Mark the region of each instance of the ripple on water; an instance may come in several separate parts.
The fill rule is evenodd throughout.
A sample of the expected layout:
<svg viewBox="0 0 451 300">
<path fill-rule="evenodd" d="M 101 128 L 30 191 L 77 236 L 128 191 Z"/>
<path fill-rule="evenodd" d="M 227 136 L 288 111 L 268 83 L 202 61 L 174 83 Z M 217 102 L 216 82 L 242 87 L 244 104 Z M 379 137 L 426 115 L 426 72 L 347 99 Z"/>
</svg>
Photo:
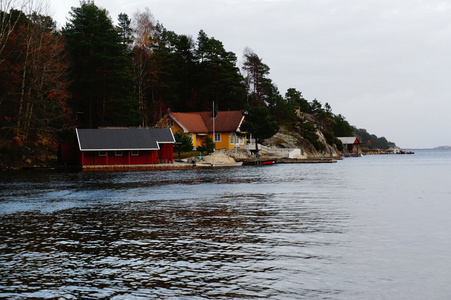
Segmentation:
<svg viewBox="0 0 451 300">
<path fill-rule="evenodd" d="M 451 191 L 433 182 L 433 192 L 426 186 L 403 186 L 400 177 L 402 168 L 394 166 L 388 174 L 396 174 L 396 178 L 387 178 L 379 157 L 377 164 L 364 159 L 347 160 L 334 164 L 272 166 L 268 168 L 246 167 L 236 169 L 153 172 L 44 174 L 40 176 L 18 175 L 0 182 L 0 298 L 95 299 L 221 298 L 330 299 L 389 298 L 401 295 L 394 289 L 401 289 L 404 296 L 428 295 L 414 287 L 424 283 L 445 295 L 449 288 L 442 278 L 449 278 L 449 221 L 447 202 L 440 200 Z M 414 277 L 416 265 L 420 266 L 429 279 Z M 406 177 L 417 182 L 413 170 L 410 166 Z M 422 223 L 407 222 L 415 217 Z M 436 173 L 447 175 L 445 169 Z M 407 280 L 418 283 L 409 286 Z M 390 159 L 389 166 L 397 162 Z M 422 175 L 421 183 L 428 179 Z"/>
</svg>

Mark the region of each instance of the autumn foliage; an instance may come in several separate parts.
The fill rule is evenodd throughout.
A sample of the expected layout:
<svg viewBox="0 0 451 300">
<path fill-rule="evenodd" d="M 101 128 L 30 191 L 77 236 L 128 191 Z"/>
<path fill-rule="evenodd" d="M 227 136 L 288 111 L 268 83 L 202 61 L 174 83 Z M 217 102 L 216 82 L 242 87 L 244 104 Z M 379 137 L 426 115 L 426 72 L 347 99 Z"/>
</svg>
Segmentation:
<svg viewBox="0 0 451 300">
<path fill-rule="evenodd" d="M 13 10 L 9 13 L 1 12 L 1 18 L 11 20 L 7 22 L 1 22 L 1 26 L 7 26 L 2 31 L 9 32 L 8 36 L 2 40 L 2 49 L 0 56 L 0 137 L 4 145 L 12 141 L 20 147 L 36 141 L 41 141 L 42 136 L 55 130 L 60 130 L 66 126 L 70 126 L 72 116 L 68 101 L 70 97 L 68 90 L 69 83 L 68 70 L 70 62 L 65 52 L 64 38 L 56 29 L 54 22 L 51 18 L 34 14 L 27 16 L 21 11 Z"/>
<path fill-rule="evenodd" d="M 0 156 L 2 147 L 11 152 L 28 147 L 48 147 L 54 149 L 57 142 L 73 140 L 73 128 L 94 128 L 110 126 L 152 126 L 169 111 L 187 112 L 211 110 L 213 100 L 218 110 L 258 111 L 261 106 L 275 124 L 269 132 L 274 132 L 280 125 L 297 128 L 303 123 L 296 117 L 303 113 L 314 114 L 316 118 L 321 119 L 319 129 L 329 131 L 332 143 L 338 132 L 337 120 L 327 105 L 323 107 L 316 99 L 310 103 L 296 89 L 289 89 L 284 97 L 269 77 L 270 69 L 252 49 L 246 48 L 240 69 L 236 54 L 226 50 L 222 42 L 200 30 L 197 37 L 179 34 L 169 30 L 155 20 L 149 10 L 139 11 L 131 19 L 125 14 L 120 14 L 116 26 L 105 8 L 98 8 L 92 0 L 82 0 L 79 7 L 73 7 L 66 24 L 60 30 L 51 18 L 35 11 L 24 12 L 17 9 L 0 7 Z"/>
</svg>

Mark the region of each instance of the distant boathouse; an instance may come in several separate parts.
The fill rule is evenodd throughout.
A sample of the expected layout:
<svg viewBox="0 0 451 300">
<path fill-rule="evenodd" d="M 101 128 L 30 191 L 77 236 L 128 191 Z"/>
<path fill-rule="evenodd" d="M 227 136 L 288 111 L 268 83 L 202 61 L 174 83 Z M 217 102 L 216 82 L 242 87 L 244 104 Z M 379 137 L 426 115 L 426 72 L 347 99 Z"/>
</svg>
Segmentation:
<svg viewBox="0 0 451 300">
<path fill-rule="evenodd" d="M 355 156 L 359 155 L 360 147 L 360 142 L 358 138 L 354 137 L 338 137 L 338 139 L 342 142 L 343 146 L 343 153 L 346 157 L 346 155 Z"/>
</svg>

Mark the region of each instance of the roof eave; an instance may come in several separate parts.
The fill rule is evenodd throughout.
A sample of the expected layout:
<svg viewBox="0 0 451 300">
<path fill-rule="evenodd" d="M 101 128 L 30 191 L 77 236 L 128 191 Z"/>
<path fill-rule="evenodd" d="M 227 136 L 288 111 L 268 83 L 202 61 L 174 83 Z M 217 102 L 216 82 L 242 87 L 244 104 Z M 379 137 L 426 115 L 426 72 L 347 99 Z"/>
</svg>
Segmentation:
<svg viewBox="0 0 451 300">
<path fill-rule="evenodd" d="M 187 128 L 183 126 L 183 124 L 178 121 L 172 114 L 169 114 L 169 117 L 175 121 L 182 129 L 184 132 L 185 133 L 189 133 L 188 129 Z"/>
<path fill-rule="evenodd" d="M 80 149 L 80 151 L 88 152 L 105 151 L 153 151 L 161 149 L 159 147 L 157 148 L 133 148 L 115 149 Z"/>
<path fill-rule="evenodd" d="M 80 151 L 84 151 L 81 149 L 81 145 L 79 135 L 78 128 L 76 128 L 76 133 L 78 145 Z"/>
<path fill-rule="evenodd" d="M 244 120 L 244 116 L 243 115 L 240 121 L 236 130 L 236 132 L 240 132 L 240 128 Z"/>
</svg>

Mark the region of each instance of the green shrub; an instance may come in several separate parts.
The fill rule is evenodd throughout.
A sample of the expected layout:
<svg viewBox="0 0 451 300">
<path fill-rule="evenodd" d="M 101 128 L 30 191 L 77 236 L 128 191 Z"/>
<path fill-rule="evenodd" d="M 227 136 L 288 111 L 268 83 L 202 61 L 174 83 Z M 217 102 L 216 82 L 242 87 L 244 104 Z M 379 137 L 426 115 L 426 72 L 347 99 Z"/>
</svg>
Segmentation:
<svg viewBox="0 0 451 300">
<path fill-rule="evenodd" d="M 201 146 L 197 147 L 197 150 L 201 152 L 207 152 L 207 154 L 211 153 L 213 152 L 215 148 L 215 144 L 212 139 L 208 136 L 206 136 L 204 140 L 202 142 Z"/>
</svg>

